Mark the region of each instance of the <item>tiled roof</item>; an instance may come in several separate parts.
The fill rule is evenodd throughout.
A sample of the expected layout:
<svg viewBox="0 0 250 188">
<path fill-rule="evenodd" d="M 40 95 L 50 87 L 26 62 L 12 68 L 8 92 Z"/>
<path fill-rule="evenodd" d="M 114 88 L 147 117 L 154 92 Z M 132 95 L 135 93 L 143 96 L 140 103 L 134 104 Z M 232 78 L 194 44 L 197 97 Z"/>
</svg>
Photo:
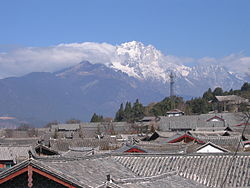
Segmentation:
<svg viewBox="0 0 250 188">
<path fill-rule="evenodd" d="M 75 131 L 79 129 L 80 127 L 80 125 L 78 124 L 59 124 L 57 125 L 53 125 L 52 124 L 51 129 L 55 129 L 69 131 Z"/>
<path fill-rule="evenodd" d="M 15 162 L 20 159 L 23 160 L 28 158 L 29 156 L 28 151 L 32 149 L 31 146 L 0 146 L 0 160 L 4 161 L 9 160 L 11 160 Z"/>
<path fill-rule="evenodd" d="M 197 115 L 185 116 L 187 115 L 174 117 L 161 116 L 160 118 L 161 118 L 159 122 L 158 121 L 160 131 L 167 131 L 173 129 L 193 129 L 205 127 L 225 127 L 229 126 L 230 127 L 242 123 L 242 114 L 240 113 L 219 113 L 221 114 L 216 114 L 216 117 L 217 116 L 225 120 L 226 121 L 206 121 L 208 120 L 215 116 L 215 115 L 215 114 L 205 114 Z"/>
<path fill-rule="evenodd" d="M 197 136 L 197 138 L 205 142 L 211 142 L 218 145 L 223 146 L 228 146 L 237 147 L 237 146 L 241 139 L 241 136 Z"/>
<path fill-rule="evenodd" d="M 148 151 L 145 149 L 144 149 L 137 145 L 133 145 L 125 144 L 124 145 L 117 149 L 112 152 L 122 153 L 126 152 L 132 149 L 135 149 L 142 152 L 148 153 L 150 151 Z"/>
<path fill-rule="evenodd" d="M 117 143 L 116 140 L 117 139 L 110 139 L 112 138 L 107 139 L 105 138 L 101 139 L 91 138 L 84 138 L 82 139 L 62 139 L 50 140 L 50 142 L 51 148 L 57 151 L 67 151 L 70 149 L 68 148 L 79 147 L 90 147 L 95 148 L 100 147 L 100 149 L 109 149 L 110 144 L 111 145 L 115 145 Z"/>
<path fill-rule="evenodd" d="M 140 147 L 149 151 L 152 153 L 152 152 L 159 153 L 184 153 L 186 152 L 186 148 L 193 144 L 194 143 L 189 144 L 178 142 L 180 143 L 170 143 L 164 142 L 166 143 L 160 143 L 156 141 L 140 141 L 137 145 Z"/>
<path fill-rule="evenodd" d="M 23 146 L 32 145 L 36 145 L 38 141 L 41 138 L 37 137 L 31 137 L 29 138 L 4 138 L 0 139 L 0 145 L 9 145 L 20 146 L 25 145 Z"/>
<path fill-rule="evenodd" d="M 210 187 L 219 187 L 224 179 L 230 165 L 233 164 L 225 184 L 225 187 L 249 187 L 250 185 L 249 179 L 250 175 L 250 154 L 240 154 L 233 160 L 233 155 L 229 154 L 194 154 L 190 155 L 174 154 L 131 154 L 127 155 L 123 154 L 107 154 L 103 155 L 97 155 L 87 156 L 80 158 L 65 158 L 61 157 L 51 158 L 40 158 L 28 160 L 0 173 L 0 180 L 23 168 L 28 165 L 32 165 L 33 167 L 41 170 L 65 181 L 70 182 L 77 187 L 105 187 L 105 185 L 109 185 L 110 187 L 147 188 L 151 187 L 162 188 L 166 187 L 175 188 L 189 188 L 193 187 L 197 188 Z M 106 182 L 106 176 L 110 174 L 112 182 Z"/>
<path fill-rule="evenodd" d="M 211 142 L 207 142 L 207 143 L 197 148 L 196 151 L 197 152 L 202 149 L 208 146 L 212 146 L 212 147 L 217 149 L 223 152 L 230 152 L 230 151 L 215 144 Z"/>
<path fill-rule="evenodd" d="M 235 95 L 229 95 L 225 96 L 215 96 L 216 99 L 220 102 L 236 101 L 235 102 L 235 103 L 246 102 L 248 102 L 248 100 L 239 96 Z"/>
<path fill-rule="evenodd" d="M 164 173 L 175 171 L 182 177 L 195 181 L 206 186 L 213 187 L 219 187 L 224 179 L 227 171 L 232 162 L 232 168 L 230 172 L 230 175 L 226 181 L 226 187 L 249 187 L 250 185 L 249 179 L 250 175 L 250 155 L 248 154 L 245 155 L 239 154 L 233 162 L 233 155 L 227 155 L 223 154 L 215 155 L 196 155 L 192 155 L 161 155 L 157 156 L 153 155 L 143 156 L 144 155 L 136 156 L 116 156 L 114 157 L 118 162 L 138 175 L 143 177 L 146 176 L 155 176 Z"/>
<path fill-rule="evenodd" d="M 183 113 L 184 115 L 184 112 L 178 109 L 173 109 L 169 111 L 167 111 L 167 114 L 169 114 L 172 113 L 170 114 L 175 113 Z"/>
</svg>

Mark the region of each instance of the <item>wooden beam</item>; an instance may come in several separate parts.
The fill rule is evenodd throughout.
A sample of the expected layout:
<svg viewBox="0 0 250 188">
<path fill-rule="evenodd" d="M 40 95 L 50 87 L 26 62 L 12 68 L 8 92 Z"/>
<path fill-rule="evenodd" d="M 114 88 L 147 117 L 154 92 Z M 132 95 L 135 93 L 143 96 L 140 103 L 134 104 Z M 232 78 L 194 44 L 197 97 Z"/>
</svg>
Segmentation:
<svg viewBox="0 0 250 188">
<path fill-rule="evenodd" d="M 1 184 L 10 180 L 26 172 L 28 172 L 28 187 L 31 188 L 32 188 L 33 185 L 32 180 L 33 182 L 32 174 L 33 176 L 33 172 L 35 172 L 56 182 L 69 188 L 76 188 L 76 187 L 53 176 L 47 173 L 35 168 L 30 165 L 29 166 L 22 169 L 2 179 L 0 179 L 0 184 Z"/>
<path fill-rule="evenodd" d="M 175 139 L 168 142 L 169 143 L 174 143 L 179 141 L 180 142 L 183 138 L 184 140 L 188 138 L 195 141 L 200 143 L 204 143 L 204 142 L 193 137 L 186 134 L 183 135 Z"/>
<path fill-rule="evenodd" d="M 77 188 L 75 186 L 71 185 L 70 184 L 63 181 L 47 173 L 35 168 L 32 169 L 32 170 L 37 173 L 45 177 L 47 177 L 47 178 L 52 180 L 69 188 Z"/>
<path fill-rule="evenodd" d="M 1 184 L 5 182 L 18 176 L 28 171 L 28 167 L 26 167 L 22 169 L 16 172 L 15 172 L 12 174 L 2 179 L 0 179 L 0 184 Z"/>
<path fill-rule="evenodd" d="M 31 188 L 32 188 L 33 184 L 32 182 L 33 180 L 33 176 L 32 178 L 33 174 L 33 171 L 32 166 L 29 165 L 28 168 L 28 187 Z"/>
</svg>

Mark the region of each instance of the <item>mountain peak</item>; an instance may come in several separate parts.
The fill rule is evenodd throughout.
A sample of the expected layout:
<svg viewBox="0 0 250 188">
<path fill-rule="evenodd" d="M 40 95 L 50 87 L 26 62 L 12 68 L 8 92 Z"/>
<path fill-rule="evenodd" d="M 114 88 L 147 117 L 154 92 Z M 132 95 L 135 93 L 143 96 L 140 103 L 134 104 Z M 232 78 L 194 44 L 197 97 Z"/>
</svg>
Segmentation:
<svg viewBox="0 0 250 188">
<path fill-rule="evenodd" d="M 143 80 L 156 80 L 164 82 L 169 81 L 169 73 L 173 71 L 178 75 L 182 75 L 185 69 L 185 75 L 188 74 L 188 67 L 183 65 L 179 65 L 169 59 L 165 56 L 158 50 L 152 45 L 145 45 L 141 42 L 135 41 L 124 43 L 116 47 L 116 57 L 112 59 L 112 63 L 111 63 L 110 67 L 128 74 L 130 76 Z"/>
<path fill-rule="evenodd" d="M 84 61 L 80 62 L 80 63 L 73 66 L 71 66 L 62 70 L 58 72 L 55 72 L 55 75 L 59 77 L 68 77 L 77 76 L 77 75 L 79 76 L 87 74 L 92 71 L 96 69 L 101 67 L 105 67 L 105 65 L 99 64 L 93 64 L 88 61 Z"/>
<path fill-rule="evenodd" d="M 124 48 L 144 48 L 145 46 L 142 42 L 136 41 L 129 41 L 131 42 L 126 42 L 121 44 L 120 46 L 122 46 Z"/>
</svg>

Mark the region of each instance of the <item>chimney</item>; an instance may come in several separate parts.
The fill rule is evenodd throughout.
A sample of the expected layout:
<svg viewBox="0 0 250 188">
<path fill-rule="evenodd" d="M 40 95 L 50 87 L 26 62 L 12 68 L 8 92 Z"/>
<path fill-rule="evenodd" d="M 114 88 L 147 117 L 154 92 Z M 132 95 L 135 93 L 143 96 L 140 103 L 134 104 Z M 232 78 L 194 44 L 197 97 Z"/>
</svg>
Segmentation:
<svg viewBox="0 0 250 188">
<path fill-rule="evenodd" d="M 107 182 L 111 182 L 111 175 L 109 173 L 107 176 Z"/>
</svg>

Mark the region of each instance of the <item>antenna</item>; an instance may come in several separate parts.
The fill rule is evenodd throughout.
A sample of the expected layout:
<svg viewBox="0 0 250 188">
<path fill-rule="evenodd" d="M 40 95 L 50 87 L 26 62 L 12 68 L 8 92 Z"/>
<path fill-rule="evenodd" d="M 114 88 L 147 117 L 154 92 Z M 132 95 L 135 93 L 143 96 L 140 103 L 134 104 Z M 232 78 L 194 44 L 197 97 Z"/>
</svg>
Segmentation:
<svg viewBox="0 0 250 188">
<path fill-rule="evenodd" d="M 174 76 L 172 72 L 170 74 L 170 97 L 174 96 Z"/>
</svg>

